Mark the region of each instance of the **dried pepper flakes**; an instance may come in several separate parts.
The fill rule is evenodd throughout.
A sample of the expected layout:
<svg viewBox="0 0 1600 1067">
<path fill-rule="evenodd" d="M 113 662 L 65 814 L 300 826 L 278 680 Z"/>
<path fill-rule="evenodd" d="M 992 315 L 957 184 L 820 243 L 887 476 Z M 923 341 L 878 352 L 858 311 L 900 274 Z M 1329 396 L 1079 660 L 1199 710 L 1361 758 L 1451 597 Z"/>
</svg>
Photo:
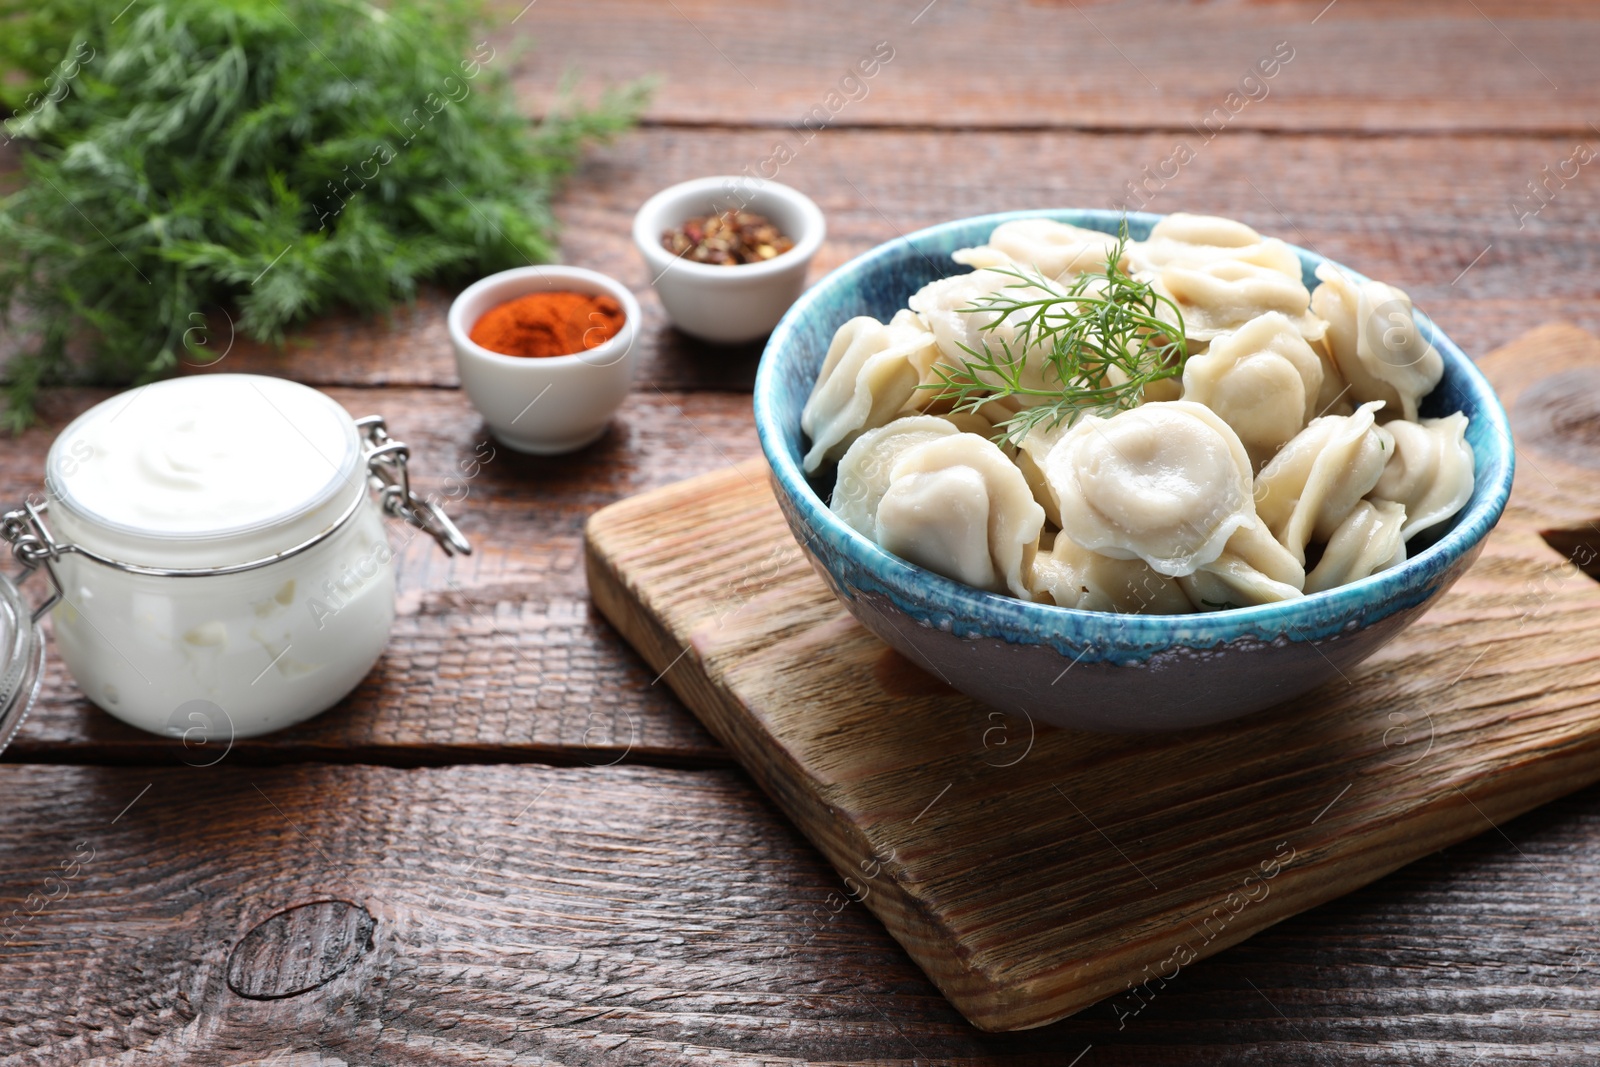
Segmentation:
<svg viewBox="0 0 1600 1067">
<path fill-rule="evenodd" d="M 688 220 L 678 227 L 663 232 L 662 246 L 673 255 L 698 263 L 733 266 L 764 262 L 792 249 L 795 243 L 764 216 L 744 211 L 727 211 Z"/>
</svg>

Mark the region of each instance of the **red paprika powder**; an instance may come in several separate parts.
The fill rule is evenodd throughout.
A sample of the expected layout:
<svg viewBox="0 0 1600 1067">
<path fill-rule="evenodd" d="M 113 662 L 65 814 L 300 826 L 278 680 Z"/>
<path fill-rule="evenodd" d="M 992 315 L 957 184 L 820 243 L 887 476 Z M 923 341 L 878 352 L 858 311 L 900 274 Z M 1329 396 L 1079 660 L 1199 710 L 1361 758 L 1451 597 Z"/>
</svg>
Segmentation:
<svg viewBox="0 0 1600 1067">
<path fill-rule="evenodd" d="M 483 314 L 472 327 L 469 336 L 473 342 L 493 352 L 515 357 L 552 357 L 573 354 L 595 348 L 614 337 L 624 324 L 625 316 L 618 302 L 610 296 L 565 291 L 531 293 L 493 307 Z"/>
</svg>

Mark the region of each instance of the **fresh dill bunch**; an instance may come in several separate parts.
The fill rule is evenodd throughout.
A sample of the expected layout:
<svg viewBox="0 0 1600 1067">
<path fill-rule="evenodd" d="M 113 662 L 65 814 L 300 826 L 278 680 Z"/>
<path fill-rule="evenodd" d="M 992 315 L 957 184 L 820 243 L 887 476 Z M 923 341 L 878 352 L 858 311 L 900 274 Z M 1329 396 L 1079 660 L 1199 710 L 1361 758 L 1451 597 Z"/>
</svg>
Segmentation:
<svg viewBox="0 0 1600 1067">
<path fill-rule="evenodd" d="M 414 297 L 419 282 L 479 274 L 551 258 L 555 250 L 551 195 L 589 143 L 629 128 L 648 92 L 639 84 L 611 91 L 592 109 L 563 104 L 537 123 L 518 113 L 509 86 L 513 57 L 482 40 L 483 0 L 393 0 L 380 7 L 361 0 L 143 0 L 127 6 L 78 0 L 0 0 L 0 110 L 0 140 L 23 143 L 22 187 L 0 202 L 0 350 L 21 352 L 7 367 L 5 422 L 16 429 L 29 422 L 38 385 L 66 381 L 118 385 L 144 381 L 220 353 L 232 332 L 280 343 L 288 327 L 338 305 L 373 312 Z"/>
<path fill-rule="evenodd" d="M 1014 341 L 982 342 L 982 352 L 963 346 L 969 357 L 960 368 L 939 362 L 932 369 L 939 380 L 920 387 L 939 391 L 937 399 L 954 400 L 957 411 L 975 411 L 993 401 L 1015 396 L 1037 401 L 999 423 L 995 441 L 1018 443 L 1037 426 L 1071 425 L 1083 412 L 1106 415 L 1136 407 L 1149 383 L 1181 375 L 1187 351 L 1181 311 L 1172 300 L 1129 273 L 1121 265 L 1128 238 L 1125 221 L 1101 271 L 1081 273 L 1065 288 L 1038 272 L 1002 267 L 987 269 L 1016 279 L 1012 284 L 978 298 L 961 312 L 992 317 L 980 330 L 989 333 L 1004 325 L 1016 330 Z M 1042 361 L 1030 385 L 1028 351 L 1046 345 L 1033 359 Z"/>
</svg>

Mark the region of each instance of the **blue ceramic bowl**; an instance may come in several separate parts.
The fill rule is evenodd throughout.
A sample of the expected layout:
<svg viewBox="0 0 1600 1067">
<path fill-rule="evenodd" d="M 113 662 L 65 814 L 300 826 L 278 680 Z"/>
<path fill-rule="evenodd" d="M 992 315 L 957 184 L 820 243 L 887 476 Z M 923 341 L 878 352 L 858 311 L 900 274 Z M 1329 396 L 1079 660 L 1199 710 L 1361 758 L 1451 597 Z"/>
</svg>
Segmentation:
<svg viewBox="0 0 1600 1067">
<path fill-rule="evenodd" d="M 800 298 L 770 336 L 758 373 L 754 398 L 755 420 L 778 500 L 793 533 L 846 608 L 869 630 L 921 667 L 988 706 L 1066 727 L 1103 731 L 1171 730 L 1213 723 L 1268 708 L 1347 674 L 1422 614 L 1472 563 L 1507 502 L 1515 463 L 1507 418 L 1491 387 L 1466 355 L 1420 312 L 1417 324 L 1444 357 L 1443 381 L 1421 405 L 1424 417 L 1466 411 L 1477 468 L 1473 495 L 1454 521 L 1411 540 L 1412 557 L 1401 566 L 1339 588 L 1286 602 L 1181 617 L 1097 613 L 1024 602 L 966 586 L 891 555 L 838 519 L 827 507 L 833 471 L 813 483 L 802 472 L 801 414 L 833 334 L 846 319 L 865 314 L 887 321 L 926 282 L 964 270 L 948 258 L 955 249 L 983 244 L 995 226 L 1010 219 L 1041 216 L 1114 233 L 1123 214 L 1109 211 L 1059 210 L 996 214 L 942 224 L 880 246 L 835 270 Z M 1131 237 L 1143 238 L 1160 216 L 1127 215 Z M 1297 248 L 1308 288 L 1322 257 Z"/>
</svg>

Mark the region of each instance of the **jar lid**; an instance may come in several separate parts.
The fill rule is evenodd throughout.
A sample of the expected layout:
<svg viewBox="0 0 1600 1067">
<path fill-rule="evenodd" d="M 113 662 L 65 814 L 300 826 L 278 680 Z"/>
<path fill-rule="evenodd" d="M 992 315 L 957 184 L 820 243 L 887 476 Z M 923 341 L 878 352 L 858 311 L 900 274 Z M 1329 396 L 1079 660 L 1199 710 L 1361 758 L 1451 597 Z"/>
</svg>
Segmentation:
<svg viewBox="0 0 1600 1067">
<path fill-rule="evenodd" d="M 337 402 L 315 389 L 284 379 L 256 375 L 210 374 L 161 381 L 112 397 L 79 416 L 58 435 L 47 457 L 45 477 L 52 521 L 61 536 L 114 560 L 151 567 L 227 566 L 270 554 L 320 534 L 348 511 L 353 498 L 366 492 L 367 480 L 360 435 L 353 419 Z"/>
<path fill-rule="evenodd" d="M 42 676 L 44 641 L 39 628 L 33 621 L 29 607 L 11 578 L 0 574 L 0 751 L 4 750 L 35 701 Z"/>
</svg>

